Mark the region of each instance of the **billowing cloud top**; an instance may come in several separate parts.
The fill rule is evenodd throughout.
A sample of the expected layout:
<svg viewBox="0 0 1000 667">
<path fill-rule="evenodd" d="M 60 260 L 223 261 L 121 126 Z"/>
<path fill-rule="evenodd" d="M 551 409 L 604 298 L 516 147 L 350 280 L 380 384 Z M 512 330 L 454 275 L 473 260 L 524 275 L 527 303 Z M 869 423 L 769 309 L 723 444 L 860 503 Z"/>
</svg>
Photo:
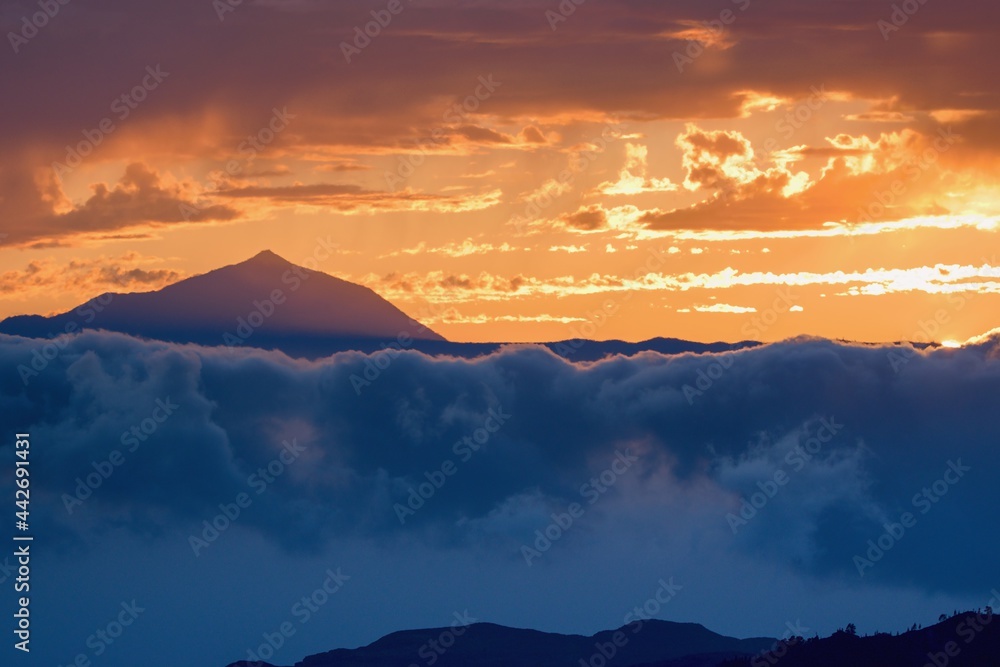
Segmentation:
<svg viewBox="0 0 1000 667">
<path fill-rule="evenodd" d="M 723 354 L 664 356 L 653 352 L 576 365 L 536 346 L 512 346 L 477 360 L 434 358 L 412 352 L 344 353 L 316 362 L 293 361 L 277 352 L 213 349 L 141 341 L 117 334 L 89 333 L 42 345 L 37 341 L 4 336 L 0 350 L 5 368 L 31 368 L 25 383 L 8 373 L 2 392 L 3 421 L 25 425 L 46 448 L 37 465 L 36 504 L 44 504 L 45 529 L 69 544 L 91 544 L 110 528 L 126 526 L 141 534 L 178 531 L 202 536 L 204 523 L 241 494 L 268 494 L 243 524 L 286 551 L 308 553 L 349 537 L 473 550 L 483 545 L 534 565 L 522 547 L 573 503 L 594 508 L 585 529 L 567 537 L 565 549 L 583 556 L 591 544 L 640 531 L 681 549 L 727 550 L 736 558 L 764 559 L 809 577 L 853 583 L 876 581 L 931 591 L 968 592 L 990 585 L 987 569 L 962 567 L 970 559 L 986 563 L 997 546 L 977 509 L 998 500 L 991 474 L 998 463 L 992 403 L 1000 386 L 996 338 L 966 348 L 916 352 L 912 348 L 846 345 L 808 338 Z M 854 559 L 907 511 L 918 521 L 886 564 L 868 568 Z"/>
</svg>

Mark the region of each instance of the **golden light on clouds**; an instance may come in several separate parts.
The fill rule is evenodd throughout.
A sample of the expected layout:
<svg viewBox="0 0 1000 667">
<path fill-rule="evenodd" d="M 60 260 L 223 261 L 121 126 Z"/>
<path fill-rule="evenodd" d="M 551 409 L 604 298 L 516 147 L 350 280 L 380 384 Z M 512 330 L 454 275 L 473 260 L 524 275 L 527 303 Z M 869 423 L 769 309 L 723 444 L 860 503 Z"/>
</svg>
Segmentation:
<svg viewBox="0 0 1000 667">
<path fill-rule="evenodd" d="M 94 135 L 111 98 L 134 85 L 134 72 L 90 82 L 94 55 L 75 55 L 26 106 L 2 112 L 15 140 L 0 159 L 2 314 L 66 309 L 106 289 L 149 289 L 253 255 L 266 247 L 295 262 L 322 238 L 334 238 L 340 250 L 321 270 L 366 284 L 407 311 L 435 302 L 456 308 L 438 327 L 448 337 L 481 340 L 556 339 L 604 298 L 628 300 L 601 335 L 635 340 L 662 335 L 715 340 L 724 321 L 765 311 L 777 288 L 796 287 L 795 316 L 762 333 L 766 339 L 797 333 L 894 340 L 927 314 L 952 307 L 952 339 L 965 339 L 997 325 L 984 312 L 996 311 L 1000 152 L 993 63 L 969 64 L 966 50 L 993 44 L 977 23 L 958 16 L 949 31 L 924 31 L 915 21 L 885 41 L 861 6 L 779 8 L 735 3 L 728 21 L 701 5 L 641 6 L 619 3 L 581 8 L 555 31 L 524 3 L 446 15 L 429 6 L 408 8 L 406 29 L 389 31 L 351 65 L 330 54 L 324 21 L 357 21 L 346 6 L 319 6 L 302 13 L 272 3 L 241 15 L 246 22 L 270 19 L 268 44 L 256 40 L 242 69 L 169 46 L 154 58 L 172 62 L 169 80 L 112 131 Z M 917 78 L 875 65 L 887 57 L 886 47 L 900 49 Z M 76 168 L 54 175 L 68 148 L 88 152 Z M 981 305 L 955 310 L 948 300 L 974 296 Z M 60 104 L 66 87 L 81 91 L 78 105 Z M 893 312 L 895 322 L 870 323 L 876 312 Z M 81 24 L 78 43 L 93 42 Z M 676 53 L 691 61 L 674 67 Z M 226 39 L 242 39 L 235 26 Z"/>
</svg>

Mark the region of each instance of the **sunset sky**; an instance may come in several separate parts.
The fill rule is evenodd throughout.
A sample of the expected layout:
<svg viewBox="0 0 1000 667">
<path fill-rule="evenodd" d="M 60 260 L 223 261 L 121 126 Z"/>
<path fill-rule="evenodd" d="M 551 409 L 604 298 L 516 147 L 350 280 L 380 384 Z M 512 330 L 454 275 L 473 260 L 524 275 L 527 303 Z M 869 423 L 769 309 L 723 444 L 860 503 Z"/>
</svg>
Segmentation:
<svg viewBox="0 0 1000 667">
<path fill-rule="evenodd" d="M 351 580 L 274 658 L 282 666 L 330 649 L 363 645 L 397 630 L 448 625 L 456 612 L 512 627 L 571 633 L 607 630 L 672 576 L 686 588 L 661 616 L 737 636 L 779 636 L 800 620 L 813 636 L 856 623 L 860 632 L 897 631 L 997 598 L 997 399 L 1000 395 L 1000 5 L 978 0 L 261 0 L 0 0 L 0 91 L 0 317 L 60 314 L 106 292 L 150 292 L 225 266 L 257 260 L 150 296 L 113 298 L 102 320 L 71 316 L 73 331 L 36 317 L 0 325 L 0 495 L 13 498 L 15 433 L 31 433 L 34 652 L 32 664 L 159 665 L 229 665 L 288 620 L 291 606 L 341 567 Z M 671 337 L 703 342 L 757 340 L 765 345 L 618 344 L 457 346 L 423 335 L 410 316 L 452 341 L 526 342 Z M 313 281 L 274 319 L 287 264 L 264 252 L 369 287 L 407 315 L 361 289 L 324 277 Z M 591 508 L 533 562 L 522 550 L 613 471 Z M 103 659 L 87 638 L 132 600 L 149 610 Z M 388 351 L 374 348 L 401 329 L 418 333 Z M 250 488 L 254 502 L 230 522 L 228 511 Z M 261 490 L 253 480 L 277 461 L 282 467 Z M 10 593 L 10 566 L 0 554 L 0 584 Z M 421 512 L 408 519 L 396 509 L 417 498 Z M 893 536 L 907 512 L 918 522 Z M 918 350 L 894 341 L 941 342 Z"/>
<path fill-rule="evenodd" d="M 996 5 L 973 1 L 911 3 L 912 17 L 883 2 L 702 1 L 542 2 L 370 2 L 196 0 L 147 5 L 104 0 L 64 4 L 37 32 L 23 26 L 36 4 L 5 4 L 0 18 L 9 43 L 0 65 L 2 89 L 21 91 L 0 108 L 0 234 L 0 315 L 61 312 L 106 291 L 146 291 L 271 249 L 289 260 L 368 286 L 452 341 L 538 341 L 580 337 L 635 340 L 664 336 L 701 340 L 776 340 L 801 334 L 869 341 L 930 339 L 962 341 L 995 328 L 999 295 L 1000 148 Z"/>
</svg>

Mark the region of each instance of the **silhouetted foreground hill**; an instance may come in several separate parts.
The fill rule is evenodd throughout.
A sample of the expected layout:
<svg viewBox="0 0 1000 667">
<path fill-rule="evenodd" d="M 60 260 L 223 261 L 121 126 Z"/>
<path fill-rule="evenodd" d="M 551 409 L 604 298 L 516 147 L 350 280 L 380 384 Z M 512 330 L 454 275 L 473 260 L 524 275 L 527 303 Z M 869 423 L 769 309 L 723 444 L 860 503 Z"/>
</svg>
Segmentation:
<svg viewBox="0 0 1000 667">
<path fill-rule="evenodd" d="M 992 615 L 967 612 L 955 616 L 933 626 L 896 635 L 882 633 L 870 636 L 857 636 L 841 631 L 827 638 L 792 641 L 786 647 L 762 656 L 725 661 L 718 667 L 769 667 L 773 665 L 783 667 L 1000 667 L 1000 622 L 993 622 Z M 658 663 L 655 667 L 673 667 L 673 663 Z"/>
<path fill-rule="evenodd" d="M 930 627 L 894 635 L 884 633 L 861 637 L 841 630 L 826 638 L 793 638 L 782 641 L 766 638 L 736 639 L 719 635 L 697 624 L 650 621 L 588 636 L 554 634 L 481 623 L 458 629 L 446 628 L 395 632 L 365 647 L 352 650 L 340 649 L 307 657 L 294 667 L 409 667 L 413 665 L 443 667 L 876 667 L 1000 667 L 1000 622 L 994 623 L 991 613 L 966 612 Z M 228 667 L 276 667 L 268 663 L 239 661 Z"/>
<path fill-rule="evenodd" d="M 395 632 L 365 647 L 352 650 L 340 649 L 307 657 L 295 667 L 408 667 L 415 664 L 439 667 L 580 667 L 581 663 L 614 667 L 635 666 L 655 662 L 672 667 L 710 667 L 725 659 L 756 654 L 775 645 L 776 639 L 757 638 L 741 640 L 716 634 L 700 625 L 652 620 L 643 623 L 637 622 L 618 630 L 601 632 L 593 636 L 565 635 L 510 628 L 487 623 L 480 623 L 457 629 L 445 628 Z M 229 667 L 269 667 L 264 663 L 236 662 Z"/>
</svg>

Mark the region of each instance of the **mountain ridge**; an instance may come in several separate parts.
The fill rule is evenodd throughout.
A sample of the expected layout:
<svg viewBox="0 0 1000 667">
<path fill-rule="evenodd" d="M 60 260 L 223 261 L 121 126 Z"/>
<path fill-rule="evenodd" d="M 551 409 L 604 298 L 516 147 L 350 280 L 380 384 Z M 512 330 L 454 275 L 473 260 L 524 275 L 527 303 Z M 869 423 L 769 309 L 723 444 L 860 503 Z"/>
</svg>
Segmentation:
<svg viewBox="0 0 1000 667">
<path fill-rule="evenodd" d="M 404 336 L 414 340 L 446 342 L 443 337 L 412 318 L 367 287 L 293 264 L 267 249 L 245 261 L 217 268 L 150 292 L 117 293 L 107 292 L 63 313 L 48 317 L 33 315 L 13 316 L 0 322 L 0 333 L 38 338 L 84 330 L 101 329 L 171 342 L 273 348 L 297 348 L 296 341 L 320 340 L 391 340 Z"/>
<path fill-rule="evenodd" d="M 0 334 L 42 339 L 86 331 L 104 330 L 143 338 L 182 344 L 255 348 L 280 351 L 293 357 L 315 359 L 350 350 L 371 354 L 389 347 L 407 349 L 431 355 L 471 358 L 489 355 L 508 345 L 539 345 L 570 361 L 593 362 L 615 355 L 632 356 L 647 351 L 666 355 L 720 353 L 756 347 L 763 344 L 752 340 L 704 343 L 662 336 L 641 341 L 569 339 L 536 343 L 484 342 L 451 342 L 410 316 L 368 287 L 291 263 L 268 249 L 246 260 L 214 269 L 149 292 L 106 292 L 70 310 L 53 316 L 19 315 L 0 320 Z M 936 343 L 912 344 L 914 348 L 937 347 Z"/>
<path fill-rule="evenodd" d="M 386 635 L 367 645 L 354 649 L 338 649 L 308 656 L 296 663 L 294 667 L 407 667 L 415 663 L 440 667 L 576 667 L 596 661 L 606 665 L 636 666 L 657 661 L 674 661 L 700 655 L 712 660 L 754 655 L 775 645 L 778 640 L 771 638 L 738 639 L 717 634 L 697 623 L 682 623 L 653 619 L 637 620 L 613 630 L 604 630 L 589 636 L 543 632 L 538 630 L 512 628 L 492 623 L 476 623 L 465 626 L 398 631 Z M 232 663 L 227 667 L 276 667 L 270 663 L 253 660 Z M 691 662 L 692 667 L 715 663 Z"/>
<path fill-rule="evenodd" d="M 282 351 L 292 357 L 318 358 L 344 351 L 377 352 L 390 345 L 429 354 L 470 358 L 491 354 L 510 342 L 471 343 L 451 342 L 396 307 L 371 289 L 322 272 L 295 265 L 269 250 L 263 250 L 247 260 L 221 267 L 149 292 L 124 293 L 106 292 L 66 312 L 51 316 L 19 315 L 0 320 L 0 333 L 41 339 L 88 330 L 105 330 L 153 340 L 210 346 L 255 347 Z M 540 345 L 571 361 L 594 361 L 616 354 L 629 356 L 647 351 L 667 354 L 724 352 L 759 345 L 754 341 L 701 343 L 662 337 L 634 343 L 618 340 L 596 341 L 578 339 L 526 344 Z"/>
<path fill-rule="evenodd" d="M 761 637 L 738 639 L 720 635 L 696 623 L 683 623 L 654 619 L 638 620 L 614 630 L 606 630 L 588 636 L 512 628 L 491 623 L 476 623 L 467 626 L 397 631 L 356 649 L 338 649 L 308 656 L 288 667 L 411 667 L 415 665 L 442 667 L 714 667 L 887 667 L 994 667 L 1000 663 L 1000 623 L 993 623 L 992 608 L 957 613 L 925 628 L 914 626 L 905 633 L 858 635 L 851 624 L 825 638 L 787 635 L 780 639 Z M 269 662 L 240 660 L 226 667 L 279 667 Z M 442 642 L 432 646 L 432 640 L 454 634 L 446 649 Z"/>
</svg>

